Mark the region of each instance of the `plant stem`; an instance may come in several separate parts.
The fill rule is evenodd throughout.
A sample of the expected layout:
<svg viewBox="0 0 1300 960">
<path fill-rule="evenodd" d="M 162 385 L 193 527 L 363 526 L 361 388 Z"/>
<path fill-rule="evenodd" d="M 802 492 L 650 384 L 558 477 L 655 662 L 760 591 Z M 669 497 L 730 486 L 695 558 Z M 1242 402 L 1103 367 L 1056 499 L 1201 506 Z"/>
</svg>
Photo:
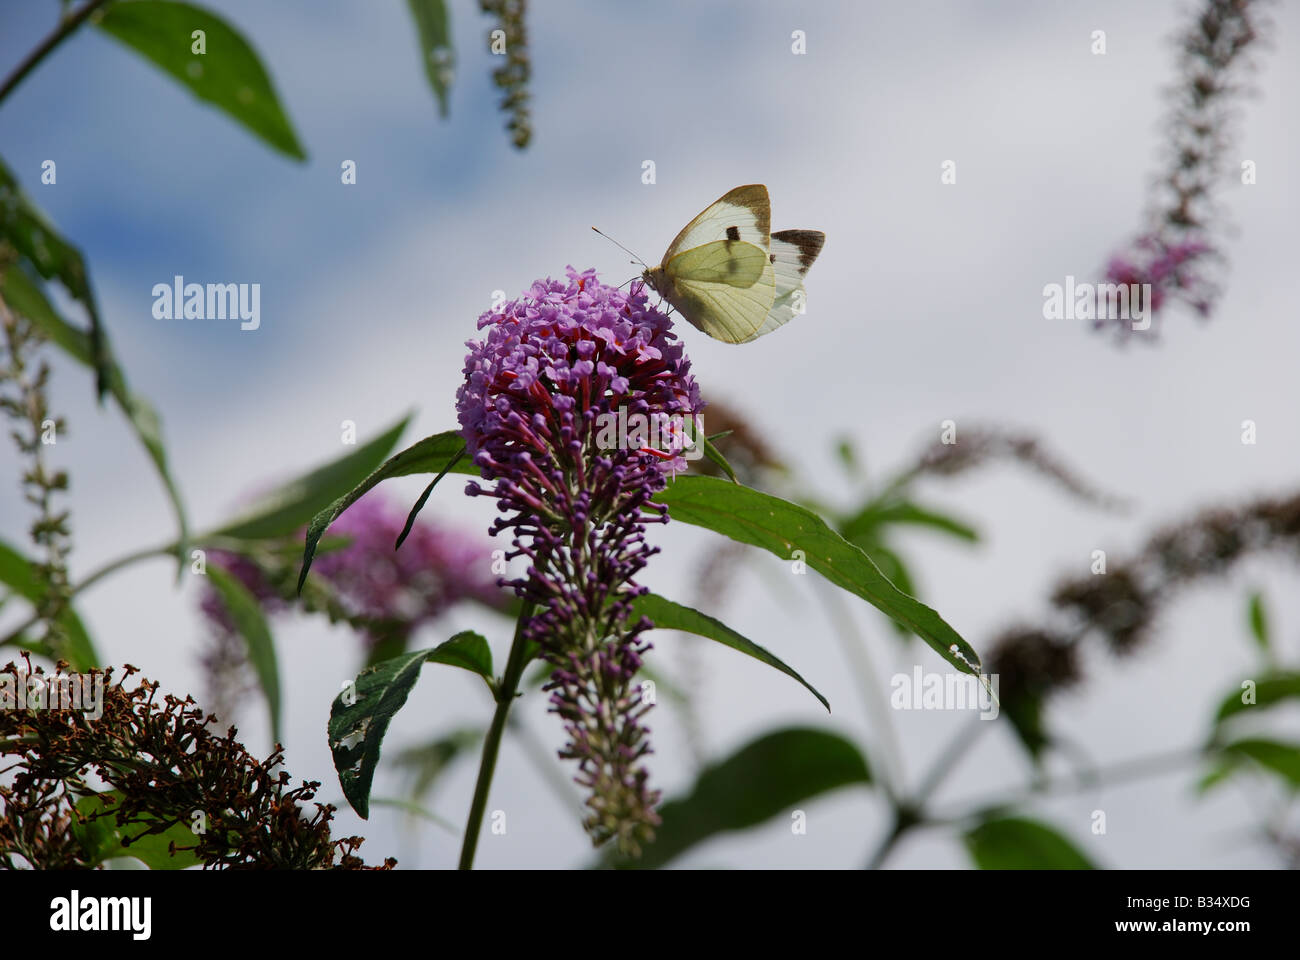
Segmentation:
<svg viewBox="0 0 1300 960">
<path fill-rule="evenodd" d="M 963 805 L 970 809 L 984 809 L 1016 805 L 1038 796 L 1066 794 L 1138 780 L 1174 771 L 1205 757 L 1204 746 L 1193 746 L 1119 761 L 1106 767 L 1089 770 L 1056 780 L 1042 779 L 1031 783 L 1015 794 L 992 795 L 982 798 L 976 798 Z M 961 819 L 956 817 L 939 819 Z"/>
<path fill-rule="evenodd" d="M 868 860 L 867 869 L 879 869 L 899 841 L 913 827 L 924 825 L 929 819 L 924 812 L 925 803 L 943 781 L 956 767 L 961 759 L 966 755 L 977 736 L 988 723 L 981 720 L 965 725 L 948 743 L 922 780 L 911 800 L 895 804 L 895 818 L 894 825 Z"/>
<path fill-rule="evenodd" d="M 892 803 L 897 802 L 899 792 L 903 789 L 904 773 L 901 747 L 880 679 L 869 652 L 867 642 L 860 634 L 851 614 L 844 603 L 838 588 L 826 583 L 824 608 L 831 622 L 844 654 L 857 676 L 859 691 L 868 722 L 873 723 L 879 728 L 879 742 L 883 763 L 878 780 Z"/>
<path fill-rule="evenodd" d="M 160 556 L 171 556 L 175 551 L 177 545 L 173 543 L 161 546 L 141 549 L 122 556 L 104 565 L 70 588 L 69 597 L 75 596 L 99 580 L 125 567 L 142 560 Z M 18 639 L 24 631 L 28 630 L 41 618 L 35 613 L 25 621 L 21 623 L 0 639 L 0 646 L 9 645 Z"/>
<path fill-rule="evenodd" d="M 925 804 L 950 773 L 954 771 L 960 762 L 969 752 L 978 736 L 987 727 L 992 726 L 988 721 L 981 719 L 964 725 L 948 743 L 919 785 L 914 796 L 914 803 L 919 806 Z"/>
<path fill-rule="evenodd" d="M 61 19 L 57 28 L 30 53 L 0 85 L 0 102 L 48 55 L 55 49 L 70 35 L 93 13 L 105 4 L 108 0 L 89 0 L 84 6 Z"/>
<path fill-rule="evenodd" d="M 465 830 L 459 866 L 463 870 L 472 869 L 480 829 L 487 802 L 500 745 L 509 712 L 527 661 L 525 627 L 533 612 L 533 604 L 526 602 L 518 618 L 514 638 L 503 677 L 497 689 L 497 704 L 490 728 L 484 742 L 482 757 L 471 807 Z"/>
</svg>

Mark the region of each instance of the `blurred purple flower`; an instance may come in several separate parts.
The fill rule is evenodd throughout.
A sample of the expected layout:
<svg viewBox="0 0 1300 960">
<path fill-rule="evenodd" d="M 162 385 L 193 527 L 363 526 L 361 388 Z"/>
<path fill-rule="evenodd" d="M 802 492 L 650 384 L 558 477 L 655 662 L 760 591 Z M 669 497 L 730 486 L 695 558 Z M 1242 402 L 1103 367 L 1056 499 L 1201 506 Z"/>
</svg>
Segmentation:
<svg viewBox="0 0 1300 960">
<path fill-rule="evenodd" d="M 599 283 L 593 270 L 579 274 L 569 267 L 567 281 L 537 281 L 525 295 L 478 319 L 487 338 L 469 343 L 464 382 L 457 394 L 458 417 L 471 457 L 492 489 L 470 482 L 466 493 L 495 497 L 500 511 L 489 532 L 511 531 L 513 551 L 507 557 L 529 557 L 528 574 L 508 584 L 539 610 L 525 628 L 555 669 L 550 679 L 551 709 L 563 719 L 569 739 L 560 756 L 579 761 L 577 781 L 589 790 L 587 828 L 597 846 L 613 838 L 622 853 L 635 856 L 653 834 L 658 793 L 649 789 L 642 759 L 650 749 L 641 720 L 650 707 L 631 684 L 650 645 L 639 638 L 650 621 L 629 622 L 632 601 L 645 590 L 631 581 L 655 551 L 644 539 L 646 522 L 667 522 L 666 512 L 650 500 L 685 463 L 674 441 L 662 446 L 605 443 L 601 429 L 621 412 L 659 422 L 699 412 L 699 392 L 667 317 L 649 306 L 640 283 L 627 292 Z"/>
<path fill-rule="evenodd" d="M 353 505 L 329 528 L 331 537 L 347 537 L 351 541 L 346 547 L 320 555 L 312 570 L 330 585 L 352 615 L 371 620 L 397 622 L 410 632 L 442 615 L 449 607 L 468 598 L 492 606 L 501 607 L 503 596 L 490 569 L 490 559 L 483 544 L 465 534 L 417 521 L 399 550 L 393 547 L 407 519 L 408 510 L 372 492 Z"/>
<path fill-rule="evenodd" d="M 439 528 L 426 521 L 417 521 L 399 551 L 393 546 L 406 521 L 407 510 L 374 490 L 349 508 L 329 529 L 328 539 L 347 539 L 347 545 L 320 553 L 312 570 L 331 590 L 347 616 L 410 632 L 441 615 L 455 604 L 468 598 L 496 608 L 503 605 L 504 596 L 490 570 L 490 557 L 482 544 L 461 532 Z M 268 615 L 288 610 L 292 600 L 274 580 L 266 567 L 241 554 L 216 550 L 209 552 L 208 562 L 226 571 L 250 591 Z M 209 587 L 201 599 L 201 611 L 217 626 L 233 632 L 235 627 L 219 594 Z"/>
<path fill-rule="evenodd" d="M 1221 188 L 1234 136 L 1235 100 L 1246 91 L 1242 78 L 1250 66 L 1249 53 L 1271 29 L 1258 0 L 1201 0 L 1177 42 L 1179 81 L 1171 88 L 1165 168 L 1157 179 L 1151 200 L 1150 227 L 1129 249 L 1111 258 L 1106 273 L 1109 283 L 1150 284 L 1150 318 L 1172 301 L 1181 301 L 1206 318 L 1213 312 L 1219 286 L 1211 279 L 1212 269 L 1223 260 L 1217 244 L 1211 242 L 1215 219 L 1214 194 Z M 1131 332 L 1127 316 L 1098 320 L 1095 327 L 1114 327 L 1121 335 Z"/>
<path fill-rule="evenodd" d="M 1213 288 L 1203 272 L 1207 259 L 1213 255 L 1213 249 L 1202 239 L 1188 239 L 1176 242 L 1167 242 L 1153 233 L 1138 239 L 1128 253 L 1112 256 L 1106 271 L 1106 283 L 1128 285 L 1132 289 L 1150 285 L 1151 297 L 1150 311 L 1152 315 L 1158 313 L 1170 297 L 1179 299 L 1191 306 L 1202 316 L 1208 316 L 1213 298 Z M 1099 327 L 1110 324 L 1112 319 L 1099 318 L 1094 324 Z"/>
<path fill-rule="evenodd" d="M 265 570 L 258 564 L 244 555 L 222 550 L 209 550 L 208 563 L 218 567 L 228 573 L 252 594 L 267 615 L 278 613 L 287 608 L 288 602 L 270 580 Z M 204 588 L 200 601 L 200 611 L 214 626 L 227 633 L 237 633 L 237 628 L 220 594 L 216 589 L 209 586 Z"/>
<path fill-rule="evenodd" d="M 393 547 L 407 517 L 407 509 L 374 490 L 348 509 L 330 528 L 327 540 L 347 539 L 346 546 L 321 550 L 312 572 L 327 591 L 330 619 L 343 619 L 362 632 L 370 645 L 395 638 L 402 640 L 461 601 L 470 600 L 501 610 L 509 597 L 496 582 L 486 544 L 471 535 L 418 520 L 398 551 Z M 219 716 L 229 717 L 240 700 L 251 688 L 242 643 L 235 640 L 239 632 L 217 590 L 206 586 L 200 600 L 200 610 L 214 628 L 210 644 L 199 657 L 208 681 L 208 704 Z M 257 561 L 243 554 L 211 549 L 207 562 L 228 573 L 249 591 L 269 617 L 286 611 L 295 604 L 296 562 L 281 563 L 273 556 Z"/>
</svg>

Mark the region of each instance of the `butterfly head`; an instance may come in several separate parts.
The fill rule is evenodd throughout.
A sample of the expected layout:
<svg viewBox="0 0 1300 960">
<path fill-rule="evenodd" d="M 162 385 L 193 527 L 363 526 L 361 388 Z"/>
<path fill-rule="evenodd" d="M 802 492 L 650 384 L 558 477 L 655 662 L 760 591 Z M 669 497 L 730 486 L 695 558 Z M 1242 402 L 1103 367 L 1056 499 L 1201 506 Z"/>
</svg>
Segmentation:
<svg viewBox="0 0 1300 960">
<path fill-rule="evenodd" d="M 667 280 L 662 266 L 656 266 L 654 267 L 648 267 L 641 275 L 643 280 L 657 292 L 662 296 L 666 296 Z"/>
</svg>

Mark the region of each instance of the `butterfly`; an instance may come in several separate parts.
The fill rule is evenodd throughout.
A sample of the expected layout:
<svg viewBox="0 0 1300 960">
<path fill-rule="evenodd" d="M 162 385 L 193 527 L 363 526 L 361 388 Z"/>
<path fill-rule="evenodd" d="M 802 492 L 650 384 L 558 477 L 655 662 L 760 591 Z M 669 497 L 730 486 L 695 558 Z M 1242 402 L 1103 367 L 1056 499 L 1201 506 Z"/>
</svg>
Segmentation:
<svg viewBox="0 0 1300 960">
<path fill-rule="evenodd" d="M 694 218 L 670 244 L 659 266 L 646 268 L 642 278 L 694 326 L 711 337 L 729 343 L 750 342 L 782 326 L 804 310 L 806 294 L 802 280 L 824 245 L 825 234 L 816 230 L 788 230 L 770 234 L 770 206 L 767 188 L 759 183 L 734 188 Z"/>
</svg>

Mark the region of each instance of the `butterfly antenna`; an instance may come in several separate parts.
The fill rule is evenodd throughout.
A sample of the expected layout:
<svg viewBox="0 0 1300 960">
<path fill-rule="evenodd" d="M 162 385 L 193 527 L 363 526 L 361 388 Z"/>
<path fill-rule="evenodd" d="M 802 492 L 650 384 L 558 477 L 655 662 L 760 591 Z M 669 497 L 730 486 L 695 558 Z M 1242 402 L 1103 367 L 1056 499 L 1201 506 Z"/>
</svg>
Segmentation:
<svg viewBox="0 0 1300 960">
<path fill-rule="evenodd" d="M 639 263 L 644 267 L 648 269 L 648 265 L 633 252 L 617 241 L 605 234 L 593 225 L 592 230 L 620 248 L 633 257 L 635 263 Z"/>
</svg>

